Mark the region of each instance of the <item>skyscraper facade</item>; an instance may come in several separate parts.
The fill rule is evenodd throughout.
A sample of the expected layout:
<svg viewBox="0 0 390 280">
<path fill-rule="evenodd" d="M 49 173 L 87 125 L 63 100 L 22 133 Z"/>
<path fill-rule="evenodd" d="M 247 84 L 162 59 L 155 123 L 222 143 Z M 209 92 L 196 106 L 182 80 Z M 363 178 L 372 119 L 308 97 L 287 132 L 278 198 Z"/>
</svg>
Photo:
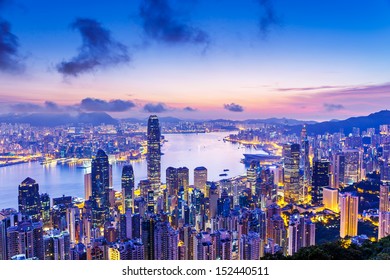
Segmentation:
<svg viewBox="0 0 390 280">
<path fill-rule="evenodd" d="M 389 191 L 389 185 L 381 185 L 380 187 L 380 191 L 379 212 L 379 216 L 378 235 L 378 239 L 380 239 L 389 235 L 390 235 L 390 212 Z"/>
<path fill-rule="evenodd" d="M 339 195 L 340 213 L 340 238 L 344 238 L 347 236 L 352 237 L 357 235 L 358 217 L 358 207 L 359 197 L 355 196 L 350 193 L 344 193 Z"/>
<path fill-rule="evenodd" d="M 135 184 L 134 173 L 132 165 L 128 165 L 124 165 L 122 171 L 121 184 L 122 188 L 123 206 L 123 213 L 130 209 L 133 210 L 133 206 L 134 188 Z"/>
<path fill-rule="evenodd" d="M 283 148 L 284 166 L 284 200 L 289 203 L 296 203 L 304 200 L 304 194 L 303 187 L 300 183 L 299 167 L 300 159 L 300 144 L 285 144 Z"/>
<path fill-rule="evenodd" d="M 160 187 L 161 181 L 161 145 L 160 141 L 161 139 L 161 135 L 158 117 L 155 115 L 151 115 L 148 120 L 147 133 L 147 175 L 150 185 L 152 189 L 158 192 Z"/>
<path fill-rule="evenodd" d="M 102 226 L 108 214 L 109 210 L 109 189 L 110 191 L 109 182 L 109 163 L 107 154 L 103 150 L 99 149 L 95 157 L 92 161 L 91 167 L 92 189 L 92 193 L 93 209 L 92 207 L 93 215 L 93 222 L 94 226 Z"/>
<path fill-rule="evenodd" d="M 323 188 L 328 187 L 330 183 L 329 172 L 330 165 L 329 161 L 325 160 L 318 160 L 320 161 L 315 161 L 313 166 L 312 187 L 312 202 L 314 205 L 318 205 L 323 203 Z"/>
<path fill-rule="evenodd" d="M 38 221 L 40 218 L 41 208 L 40 201 L 39 186 L 34 179 L 28 177 L 19 185 L 18 194 L 18 200 L 19 212 L 25 215 L 30 216 L 34 221 Z"/>
<path fill-rule="evenodd" d="M 202 167 L 196 167 L 194 170 L 194 186 L 198 189 L 205 193 L 206 189 L 207 177 L 207 170 L 205 167 L 201 166 Z"/>
</svg>

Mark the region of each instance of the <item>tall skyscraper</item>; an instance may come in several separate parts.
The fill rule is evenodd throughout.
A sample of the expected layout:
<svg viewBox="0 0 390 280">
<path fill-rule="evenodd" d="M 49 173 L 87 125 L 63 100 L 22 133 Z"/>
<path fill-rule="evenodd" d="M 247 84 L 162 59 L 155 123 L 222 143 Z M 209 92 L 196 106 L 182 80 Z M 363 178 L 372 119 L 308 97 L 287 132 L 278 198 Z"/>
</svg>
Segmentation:
<svg viewBox="0 0 390 280">
<path fill-rule="evenodd" d="M 289 203 L 295 203 L 302 202 L 304 198 L 304 193 L 303 188 L 300 184 L 299 166 L 300 160 L 300 144 L 285 144 L 283 148 L 284 166 L 284 200 Z"/>
<path fill-rule="evenodd" d="M 177 169 L 173 167 L 168 167 L 166 170 L 166 183 L 168 191 L 168 195 L 171 196 L 177 196 L 179 188 L 179 184 L 178 179 Z"/>
<path fill-rule="evenodd" d="M 344 238 L 348 236 L 352 237 L 357 235 L 358 217 L 358 207 L 359 197 L 355 196 L 350 193 L 344 193 L 339 195 L 340 213 L 340 238 Z"/>
<path fill-rule="evenodd" d="M 344 184 L 351 184 L 360 181 L 361 177 L 361 154 L 359 150 L 353 149 L 349 149 L 351 150 L 347 150 L 343 151 L 345 157 L 344 176 Z"/>
<path fill-rule="evenodd" d="M 389 235 L 390 235 L 390 213 L 389 192 L 389 185 L 381 185 L 380 187 L 380 191 L 379 212 L 379 218 L 378 235 L 378 239 L 380 239 Z"/>
<path fill-rule="evenodd" d="M 300 145 L 301 151 L 301 155 L 300 160 L 301 164 L 301 168 L 303 171 L 303 176 L 302 180 L 303 184 L 303 193 L 304 199 L 308 194 L 308 190 L 310 183 L 311 178 L 309 152 L 310 147 L 309 145 L 309 141 L 307 135 L 306 125 L 304 125 L 301 131 L 301 147 Z"/>
<path fill-rule="evenodd" d="M 85 200 L 89 200 L 92 195 L 92 178 L 91 173 L 88 173 L 84 174 L 84 190 Z"/>
<path fill-rule="evenodd" d="M 158 117 L 155 115 L 151 115 L 148 120 L 147 133 L 147 176 L 151 186 L 152 190 L 159 192 L 161 181 L 161 136 Z"/>
<path fill-rule="evenodd" d="M 195 187 L 203 192 L 204 195 L 206 190 L 207 176 L 207 170 L 205 167 L 201 166 L 202 167 L 196 167 L 194 170 L 194 185 Z"/>
<path fill-rule="evenodd" d="M 123 207 L 123 213 L 130 209 L 133 211 L 133 204 L 134 190 L 135 184 L 134 173 L 132 165 L 130 164 L 131 165 L 127 165 L 123 166 L 122 172 L 121 183 L 122 187 Z"/>
<path fill-rule="evenodd" d="M 188 201 L 188 196 L 189 178 L 189 169 L 186 167 L 179 167 L 177 170 L 179 188 L 183 187 L 184 193 L 184 200 Z"/>
<path fill-rule="evenodd" d="M 312 185 L 312 202 L 314 205 L 318 205 L 322 204 L 323 200 L 323 188 L 325 187 L 329 187 L 330 180 L 329 179 L 329 174 L 330 170 L 329 169 L 330 165 L 329 161 L 325 160 L 321 160 L 319 161 L 315 161 L 314 164 L 313 168 Z"/>
<path fill-rule="evenodd" d="M 252 196 L 256 195 L 256 182 L 257 176 L 258 162 L 254 161 L 252 162 L 251 162 L 250 166 L 247 170 L 247 189 L 248 187 L 251 191 Z"/>
<path fill-rule="evenodd" d="M 333 187 L 338 189 L 342 183 L 343 184 L 344 184 L 345 164 L 345 157 L 344 153 L 340 152 L 335 154 L 334 153 L 333 160 L 332 168 L 333 180 L 334 180 L 332 186 Z"/>
<path fill-rule="evenodd" d="M 104 222 L 108 215 L 109 209 L 109 189 L 110 191 L 109 182 L 109 164 L 108 157 L 103 150 L 99 149 L 95 157 L 92 161 L 91 169 L 92 185 L 92 200 L 94 204 L 92 208 L 93 214 L 93 226 L 103 226 Z"/>
<path fill-rule="evenodd" d="M 34 222 L 40 219 L 41 208 L 40 201 L 39 186 L 33 178 L 27 177 L 19 186 L 18 194 L 18 198 L 19 212 L 26 215 L 31 216 Z"/>
<path fill-rule="evenodd" d="M 40 195 L 41 214 L 42 220 L 44 224 L 48 224 L 50 221 L 50 208 L 51 210 L 50 203 L 50 198 L 48 194 L 46 193 Z"/>
</svg>

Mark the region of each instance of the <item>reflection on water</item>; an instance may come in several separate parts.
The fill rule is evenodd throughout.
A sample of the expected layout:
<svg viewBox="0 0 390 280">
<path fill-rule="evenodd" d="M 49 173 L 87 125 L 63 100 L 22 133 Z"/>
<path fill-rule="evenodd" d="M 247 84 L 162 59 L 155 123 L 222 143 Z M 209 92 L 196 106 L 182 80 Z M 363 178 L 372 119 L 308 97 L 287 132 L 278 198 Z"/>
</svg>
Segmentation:
<svg viewBox="0 0 390 280">
<path fill-rule="evenodd" d="M 216 180 L 228 177 L 218 177 L 221 173 L 227 173 L 229 177 L 240 175 L 245 173 L 245 167 L 240 161 L 243 153 L 257 153 L 260 151 L 253 151 L 240 145 L 222 141 L 223 137 L 228 133 L 203 133 L 201 134 L 166 134 L 165 138 L 169 142 L 165 142 L 162 151 L 162 181 L 165 182 L 165 169 L 170 166 L 176 167 L 185 166 L 190 169 L 190 184 L 193 184 L 193 169 L 198 166 L 205 166 L 208 170 L 208 176 L 209 180 Z M 74 165 L 41 165 L 37 162 L 9 166 L 0 168 L 0 209 L 10 207 L 17 208 L 18 185 L 27 177 L 35 179 L 39 184 L 41 193 L 48 192 L 51 198 L 66 195 L 84 197 L 83 175 L 87 172 L 90 172 L 90 168 L 78 168 Z M 132 162 L 134 169 L 136 182 L 147 177 L 146 161 Z M 113 181 L 114 189 L 120 190 L 120 181 L 122 164 L 113 164 Z M 228 169 L 230 171 L 224 172 L 224 169 Z"/>
</svg>

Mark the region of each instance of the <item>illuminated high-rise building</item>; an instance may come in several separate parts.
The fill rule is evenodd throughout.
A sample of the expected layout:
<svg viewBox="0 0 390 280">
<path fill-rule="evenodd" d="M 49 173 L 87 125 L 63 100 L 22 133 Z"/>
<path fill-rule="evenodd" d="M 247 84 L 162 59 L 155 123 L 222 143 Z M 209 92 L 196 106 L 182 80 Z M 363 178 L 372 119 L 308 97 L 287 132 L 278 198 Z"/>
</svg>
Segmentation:
<svg viewBox="0 0 390 280">
<path fill-rule="evenodd" d="M 154 236 L 154 252 L 156 260 L 178 260 L 178 232 L 173 229 L 170 224 L 166 221 L 161 221 L 156 223 L 155 227 Z"/>
<path fill-rule="evenodd" d="M 159 122 L 157 115 L 151 115 L 148 120 L 147 133 L 147 175 L 150 185 L 153 190 L 158 192 L 160 187 L 161 181 L 161 136 Z"/>
<path fill-rule="evenodd" d="M 154 246 L 155 238 L 155 229 L 156 221 L 154 216 L 150 216 L 144 218 L 141 225 L 142 227 L 141 232 L 142 230 L 141 239 L 142 237 L 142 242 L 144 245 L 144 259 L 147 260 L 154 260 L 155 258 L 155 244 Z"/>
<path fill-rule="evenodd" d="M 344 172 L 344 184 L 351 184 L 360 181 L 361 177 L 361 154 L 359 150 L 353 149 L 349 149 L 351 150 L 347 150 L 343 151 L 345 159 Z"/>
<path fill-rule="evenodd" d="M 168 167 L 166 170 L 166 184 L 169 196 L 177 196 L 179 188 L 179 184 L 178 179 L 177 169 L 173 167 Z"/>
<path fill-rule="evenodd" d="M 247 170 L 247 189 L 248 187 L 251 191 L 252 196 L 256 195 L 256 183 L 257 175 L 258 163 L 254 161 L 252 162 L 251 162 L 250 166 Z"/>
<path fill-rule="evenodd" d="M 308 219 L 299 215 L 294 215 L 290 218 L 288 230 L 288 254 L 291 255 L 295 254 L 300 248 L 311 246 L 315 245 L 315 224 Z"/>
<path fill-rule="evenodd" d="M 182 187 L 184 191 L 184 200 L 186 201 L 188 200 L 188 196 L 189 178 L 189 169 L 186 167 L 180 167 L 177 169 L 178 183 L 180 189 Z"/>
<path fill-rule="evenodd" d="M 379 212 L 385 212 L 390 211 L 389 194 L 389 185 L 381 185 L 380 188 L 380 195 L 379 208 Z"/>
<path fill-rule="evenodd" d="M 84 174 L 84 194 L 85 200 L 89 200 L 92 195 L 92 178 L 91 173 L 88 173 Z"/>
<path fill-rule="evenodd" d="M 380 191 L 379 212 L 379 218 L 378 235 L 378 239 L 380 239 L 389 235 L 390 235 L 390 213 L 389 192 L 389 185 L 381 185 L 380 187 Z"/>
<path fill-rule="evenodd" d="M 324 208 L 332 211 L 336 213 L 340 212 L 339 211 L 339 198 L 338 189 L 325 187 L 323 189 L 323 202 Z"/>
<path fill-rule="evenodd" d="M 339 195 L 340 215 L 340 238 L 344 238 L 347 236 L 352 237 L 357 235 L 358 219 L 358 209 L 359 197 L 355 196 L 350 193 L 344 193 Z"/>
<path fill-rule="evenodd" d="M 300 144 L 301 151 L 300 164 L 303 171 L 303 176 L 302 180 L 303 186 L 303 195 L 304 199 L 306 197 L 310 183 L 311 178 L 311 174 L 310 170 L 311 170 L 309 155 L 310 146 L 309 145 L 309 141 L 307 135 L 306 125 L 304 125 L 301 131 L 301 146 Z"/>
<path fill-rule="evenodd" d="M 339 189 L 341 184 L 342 185 L 344 184 L 345 170 L 345 157 L 344 153 L 340 152 L 334 154 L 333 159 L 332 169 L 333 179 L 332 187 L 335 188 Z"/>
<path fill-rule="evenodd" d="M 283 148 L 284 166 L 284 200 L 289 203 L 296 203 L 304 201 L 304 192 L 303 187 L 300 183 L 299 167 L 300 159 L 300 144 L 285 144 Z"/>
<path fill-rule="evenodd" d="M 34 222 L 31 220 L 25 220 L 17 225 L 7 228 L 7 249 L 8 259 L 12 259 L 11 258 L 16 255 L 23 254 L 28 258 L 33 258 L 35 257 L 41 260 L 44 260 L 44 250 L 43 233 L 42 222 Z"/>
<path fill-rule="evenodd" d="M 95 157 L 92 161 L 91 167 L 92 187 L 92 200 L 94 204 L 92 209 L 93 213 L 93 226 L 103 226 L 104 222 L 108 216 L 109 210 L 109 189 L 110 191 L 109 182 L 109 164 L 108 157 L 103 150 L 99 149 Z"/>
<path fill-rule="evenodd" d="M 196 167 L 194 170 L 194 185 L 195 187 L 203 192 L 203 194 L 205 194 L 207 181 L 207 170 L 205 167 L 201 166 L 202 167 Z"/>
<path fill-rule="evenodd" d="M 135 184 L 134 173 L 132 165 L 128 165 L 124 165 L 122 171 L 121 184 L 122 188 L 123 208 L 123 213 L 130 209 L 133 210 L 133 204 L 134 190 Z"/>
<path fill-rule="evenodd" d="M 32 217 L 33 221 L 37 221 L 40 219 L 41 209 L 40 201 L 39 186 L 33 178 L 27 177 L 19 186 L 18 195 L 18 199 L 19 211 L 23 214 Z"/>
<path fill-rule="evenodd" d="M 44 257 L 45 260 L 70 260 L 70 237 L 68 232 L 61 232 L 57 230 L 52 230 L 47 234 L 43 237 L 44 243 L 44 248 L 45 252 Z"/>
<path fill-rule="evenodd" d="M 50 209 L 51 211 L 50 202 L 50 198 L 48 194 L 46 193 L 40 195 L 41 214 L 42 220 L 44 224 L 46 224 L 50 223 Z"/>
<path fill-rule="evenodd" d="M 315 205 L 319 205 L 323 203 L 323 188 L 328 187 L 329 187 L 330 181 L 329 177 L 330 169 L 329 171 L 330 165 L 329 161 L 325 160 L 318 160 L 320 161 L 315 161 L 313 166 L 312 187 L 312 203 Z"/>
<path fill-rule="evenodd" d="M 250 232 L 247 234 L 245 234 L 241 236 L 239 246 L 239 259 L 242 260 L 259 260 L 264 254 L 264 240 L 261 239 L 259 234 L 255 232 Z"/>
</svg>

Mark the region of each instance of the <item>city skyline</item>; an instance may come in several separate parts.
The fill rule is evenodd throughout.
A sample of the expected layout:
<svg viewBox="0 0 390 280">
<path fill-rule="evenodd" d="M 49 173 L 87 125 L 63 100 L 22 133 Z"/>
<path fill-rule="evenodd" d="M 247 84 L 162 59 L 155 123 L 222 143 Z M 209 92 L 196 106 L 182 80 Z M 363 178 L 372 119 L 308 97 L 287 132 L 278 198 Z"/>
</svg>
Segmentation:
<svg viewBox="0 0 390 280">
<path fill-rule="evenodd" d="M 191 125 L 183 127 L 181 122 L 173 126 L 184 130 L 175 134 L 181 137 L 192 133 L 197 151 L 192 152 L 190 142 L 183 141 L 185 166 L 173 148 L 167 155 L 160 148 L 167 143 L 180 146 L 178 142 L 171 143 L 161 131 L 158 115 L 151 115 L 145 127 L 128 123 L 95 126 L 80 124 L 76 127 L 63 126 L 52 129 L 5 123 L 0 123 L 1 167 L 7 172 L 10 165 L 25 165 L 26 171 L 17 174 L 24 177 L 18 187 L 18 210 L 8 207 L 0 210 L 0 260 L 28 259 L 53 260 L 247 260 L 274 259 L 388 259 L 386 250 L 390 234 L 389 211 L 390 153 L 390 124 L 364 129 L 353 127 L 350 135 L 342 132 L 308 135 L 307 126 L 302 124 L 300 133 L 289 132 L 283 124 L 253 125 L 243 129 L 214 127 L 211 131 L 196 132 Z M 79 191 L 84 191 L 81 198 L 69 190 L 59 198 L 43 191 L 33 175 L 26 177 L 36 165 L 46 165 L 64 165 L 73 174 L 77 168 L 85 169 L 73 183 Z M 224 168 L 218 179 L 210 180 L 208 166 L 213 168 L 224 154 L 240 149 L 240 145 L 253 147 L 251 154 L 232 153 L 230 160 L 236 161 L 239 154 L 243 155 L 240 161 L 246 173 L 237 175 Z M 208 154 L 194 167 L 191 161 L 203 144 Z M 137 180 L 133 166 L 142 161 L 146 179 Z M 172 152 L 174 165 L 166 165 L 165 182 L 162 176 L 162 163 Z M 213 137 L 211 143 L 223 147 L 220 155 L 208 147 L 208 133 Z M 120 184 L 114 184 L 114 165 L 121 167 Z M 49 168 L 43 181 L 56 176 L 56 169 Z M 220 139 L 219 131 L 232 133 Z M 224 167 L 231 163 L 222 160 Z M 10 150 L 19 149 L 17 155 Z M 335 251 L 325 246 L 335 246 Z M 190 173 L 194 180 L 190 185 Z M 61 181 L 66 177 L 59 175 Z"/>
<path fill-rule="evenodd" d="M 283 1 L 261 0 L 230 1 L 220 2 L 198 1 L 189 2 L 160 0 L 118 1 L 109 5 L 102 3 L 68 1 L 60 6 L 49 1 L 35 1 L 1 0 L 0 5 L 1 41 L 4 47 L 0 47 L 0 109 L 5 113 L 106 112 L 115 117 L 146 117 L 153 112 L 163 116 L 173 115 L 187 119 L 211 119 L 219 117 L 241 120 L 252 118 L 283 117 L 311 120 L 343 119 L 385 109 L 384 104 L 389 103 L 388 52 L 390 29 L 390 3 L 384 0 L 373 3 L 328 1 L 319 4 L 301 0 L 294 4 Z"/>
</svg>

